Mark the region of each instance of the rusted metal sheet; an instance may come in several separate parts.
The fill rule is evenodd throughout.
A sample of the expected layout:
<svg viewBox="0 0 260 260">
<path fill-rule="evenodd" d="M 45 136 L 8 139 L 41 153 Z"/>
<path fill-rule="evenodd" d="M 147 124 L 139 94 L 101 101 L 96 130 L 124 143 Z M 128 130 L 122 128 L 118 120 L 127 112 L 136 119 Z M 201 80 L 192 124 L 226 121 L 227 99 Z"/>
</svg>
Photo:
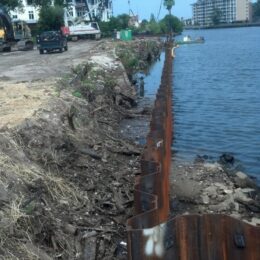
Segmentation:
<svg viewBox="0 0 260 260">
<path fill-rule="evenodd" d="M 142 155 L 141 166 L 141 174 L 136 180 L 134 196 L 134 202 L 135 216 L 128 221 L 128 253 L 129 259 L 145 259 L 143 254 L 145 245 L 144 246 L 143 236 L 134 230 L 141 230 L 140 232 L 147 232 L 144 230 L 152 229 L 156 226 L 167 221 L 169 216 L 169 177 L 171 157 L 172 129 L 172 97 L 171 93 L 172 79 L 172 58 L 171 54 L 172 44 L 168 43 L 166 47 L 166 57 L 160 87 L 157 94 L 151 121 L 150 126 L 150 132 L 147 137 L 147 141 L 146 146 Z M 160 231 L 160 227 L 155 233 Z"/>
<path fill-rule="evenodd" d="M 260 260 L 260 229 L 227 216 L 214 214 L 216 215 L 191 215 L 181 216 L 167 222 L 151 229 L 143 230 L 132 230 L 129 235 L 132 242 L 131 250 L 129 253 L 130 259 L 151 260 L 159 259 L 168 260 L 256 260 Z"/>
<path fill-rule="evenodd" d="M 160 87 L 158 91 L 155 103 L 150 126 L 150 131 L 147 137 L 147 142 L 141 160 L 141 174 L 136 179 L 134 195 L 134 205 L 135 215 L 127 221 L 128 241 L 128 260 L 156 260 L 160 259 L 187 260 L 260 260 L 260 229 L 249 225 L 245 223 L 224 215 L 190 215 L 180 216 L 169 221 L 169 178 L 171 158 L 172 130 L 172 96 L 171 92 L 172 86 L 172 44 L 168 43 L 166 47 L 166 57 Z"/>
</svg>

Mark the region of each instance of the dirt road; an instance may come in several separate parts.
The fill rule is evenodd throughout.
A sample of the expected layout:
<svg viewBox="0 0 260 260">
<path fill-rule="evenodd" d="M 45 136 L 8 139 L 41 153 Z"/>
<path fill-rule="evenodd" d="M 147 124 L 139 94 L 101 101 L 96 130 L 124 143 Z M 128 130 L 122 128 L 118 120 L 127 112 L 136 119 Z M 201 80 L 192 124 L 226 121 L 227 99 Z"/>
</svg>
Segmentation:
<svg viewBox="0 0 260 260">
<path fill-rule="evenodd" d="M 84 40 L 86 41 L 69 42 L 69 51 L 61 53 L 56 53 L 40 55 L 38 50 L 29 51 L 27 52 L 23 51 L 7 53 L 0 53 L 0 82 L 2 81 L 23 82 L 39 80 L 51 79 L 60 77 L 68 72 L 71 67 L 81 63 L 87 60 L 89 51 L 98 44 L 102 41 L 88 41 Z"/>
<path fill-rule="evenodd" d="M 69 50 L 66 52 L 40 55 L 38 50 L 29 51 L 27 52 L 23 51 L 7 53 L 0 53 L 0 128 L 5 127 L 12 127 L 19 124 L 26 118 L 32 116 L 34 112 L 45 104 L 49 100 L 51 96 L 56 95 L 55 90 L 55 82 L 60 78 L 68 73 L 72 67 L 87 61 L 92 49 L 98 44 L 102 43 L 102 41 L 78 41 L 78 42 L 69 42 Z"/>
</svg>

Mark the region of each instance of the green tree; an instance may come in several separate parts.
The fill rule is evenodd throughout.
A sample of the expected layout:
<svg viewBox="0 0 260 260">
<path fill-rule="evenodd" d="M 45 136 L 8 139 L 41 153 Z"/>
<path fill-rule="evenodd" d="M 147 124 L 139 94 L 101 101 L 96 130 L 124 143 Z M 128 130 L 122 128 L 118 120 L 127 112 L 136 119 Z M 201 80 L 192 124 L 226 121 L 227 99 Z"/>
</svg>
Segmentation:
<svg viewBox="0 0 260 260">
<path fill-rule="evenodd" d="M 115 30 L 119 30 L 128 28 L 129 19 L 130 19 L 129 15 L 125 14 L 121 14 L 116 17 L 112 17 L 111 16 L 110 21 L 106 22 L 100 22 L 100 26 L 107 30 L 111 30 L 111 31 Z"/>
<path fill-rule="evenodd" d="M 67 0 L 66 1 L 60 0 L 53 0 L 55 1 L 49 0 L 32 0 L 32 4 L 40 8 L 39 16 L 39 20 L 38 27 L 40 31 L 51 30 L 59 30 L 64 24 L 64 6 L 66 6 L 68 2 Z M 51 4 L 54 3 L 54 5 Z"/>
<path fill-rule="evenodd" d="M 128 28 L 129 21 L 130 17 L 128 14 L 123 14 L 118 16 L 117 17 L 118 21 L 119 29 L 124 29 Z"/>
<path fill-rule="evenodd" d="M 148 30 L 146 31 L 152 34 L 159 34 L 161 32 L 160 27 L 160 26 L 157 22 L 154 14 L 151 14 L 149 23 L 148 24 L 146 28 Z"/>
<path fill-rule="evenodd" d="M 170 31 L 174 31 L 176 33 L 181 33 L 183 30 L 184 26 L 180 19 L 175 16 L 171 15 L 166 15 L 160 22 L 160 26 L 162 34 L 163 33 L 168 33 Z"/>
<path fill-rule="evenodd" d="M 23 4 L 22 6 L 22 0 L 1 0 L 1 3 L 0 4 L 4 6 L 9 10 L 14 10 L 16 8 L 22 8 Z"/>
<path fill-rule="evenodd" d="M 214 8 L 214 9 L 211 16 L 212 23 L 215 25 L 218 25 L 220 23 L 222 14 L 221 10 L 218 8 Z"/>
<path fill-rule="evenodd" d="M 31 0 L 32 5 L 36 6 L 41 8 L 50 6 L 52 2 L 51 0 Z"/>
<path fill-rule="evenodd" d="M 164 0 L 164 5 L 169 12 L 169 14 L 171 14 L 171 10 L 172 8 L 175 4 L 175 0 Z"/>
<path fill-rule="evenodd" d="M 69 1 L 70 0 L 53 0 L 55 1 L 49 0 L 31 0 L 33 5 L 41 8 L 41 7 L 45 8 L 43 7 L 51 6 L 53 1 L 55 6 L 67 6 Z"/>
<path fill-rule="evenodd" d="M 123 14 L 116 17 L 112 17 L 111 16 L 110 21 L 106 22 L 99 22 L 99 25 L 101 30 L 103 34 L 103 36 L 112 36 L 114 30 L 120 31 L 118 30 L 127 29 L 129 26 L 128 27 L 130 16 L 126 14 Z"/>
<path fill-rule="evenodd" d="M 65 25 L 64 24 L 64 18 L 63 16 L 64 12 L 63 7 L 59 6 L 45 6 L 40 9 L 39 20 L 39 27 L 40 31 L 51 30 L 59 30 L 61 26 Z"/>
<path fill-rule="evenodd" d="M 139 28 L 138 28 L 137 32 L 142 33 L 146 33 L 148 31 L 149 23 L 145 18 L 140 24 Z"/>
</svg>

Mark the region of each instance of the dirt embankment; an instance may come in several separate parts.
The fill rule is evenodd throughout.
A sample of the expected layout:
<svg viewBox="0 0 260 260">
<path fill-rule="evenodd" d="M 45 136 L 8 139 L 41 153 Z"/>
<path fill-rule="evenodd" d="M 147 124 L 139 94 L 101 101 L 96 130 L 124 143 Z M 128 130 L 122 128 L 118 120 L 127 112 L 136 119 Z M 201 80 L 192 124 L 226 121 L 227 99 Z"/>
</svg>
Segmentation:
<svg viewBox="0 0 260 260">
<path fill-rule="evenodd" d="M 103 42 L 93 49 L 90 56 L 85 58 L 89 61 L 74 67 L 57 85 L 41 89 L 22 92 L 22 98 L 15 90 L 23 90 L 23 85 L 16 85 L 12 90 L 16 98 L 28 100 L 24 107 L 28 113 L 25 117 L 15 116 L 16 112 L 10 117 L 6 117 L 6 123 L 1 125 L 0 138 L 0 246 L 0 259 L 125 259 L 126 250 L 124 242 L 126 238 L 125 224 L 127 219 L 132 213 L 132 191 L 135 173 L 139 172 L 138 165 L 138 156 L 141 152 L 142 147 L 121 138 L 118 128 L 120 121 L 124 118 L 137 116 L 130 108 L 135 104 L 135 90 L 129 81 L 119 57 L 124 57 L 127 50 L 131 49 L 131 54 L 134 62 L 126 65 L 129 73 L 147 65 L 160 53 L 160 42 L 148 40 L 125 43 Z M 13 107 L 11 101 L 6 112 L 1 112 L 2 119 Z M 7 102 L 8 98 L 3 97 L 3 102 Z M 22 107 L 16 111 L 22 111 Z M 35 106 L 33 101 L 38 102 Z"/>
</svg>

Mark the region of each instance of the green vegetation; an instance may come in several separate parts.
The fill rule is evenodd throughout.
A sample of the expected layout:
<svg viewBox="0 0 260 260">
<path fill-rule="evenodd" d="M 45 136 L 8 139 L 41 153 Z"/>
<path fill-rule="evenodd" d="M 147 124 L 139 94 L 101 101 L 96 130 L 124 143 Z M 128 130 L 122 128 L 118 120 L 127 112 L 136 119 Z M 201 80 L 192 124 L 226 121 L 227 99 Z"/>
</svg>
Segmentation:
<svg viewBox="0 0 260 260">
<path fill-rule="evenodd" d="M 6 7 L 6 8 L 10 10 L 14 10 L 16 8 L 22 8 L 23 6 L 23 1 L 21 0 L 1 0 L 1 4 Z M 27 2 L 33 5 L 41 8 L 42 7 L 46 7 L 51 5 L 52 4 L 52 0 L 28 0 Z M 60 0 L 54 0 L 54 5 L 57 5 L 62 6 L 66 5 L 69 0 L 64 0 L 66 1 Z"/>
<path fill-rule="evenodd" d="M 128 28 L 128 24 L 130 19 L 130 16 L 126 14 L 123 14 L 116 17 L 111 17 L 110 21 L 108 22 L 101 22 L 100 20 L 99 25 L 101 30 L 103 34 L 103 36 L 112 36 L 114 30 L 118 30 L 117 31 Z"/>
<path fill-rule="evenodd" d="M 174 5 L 175 5 L 175 1 L 173 0 L 164 0 L 164 5 L 169 12 L 169 14 L 171 14 L 171 10 Z"/>
<path fill-rule="evenodd" d="M 57 93 L 59 97 L 61 90 L 66 89 L 75 97 L 80 98 L 86 99 L 91 102 L 97 94 L 98 95 L 101 93 L 111 93 L 117 83 L 116 78 L 103 70 L 103 69 L 97 67 L 91 63 L 84 63 L 86 64 L 81 64 L 71 68 L 71 73 L 62 78 L 57 85 Z"/>
<path fill-rule="evenodd" d="M 100 26 L 103 36 L 112 36 L 114 32 L 114 30 L 131 29 L 132 30 L 134 34 L 145 34 L 154 35 L 165 34 L 167 31 L 172 30 L 176 33 L 181 33 L 183 30 L 183 23 L 176 17 L 172 15 L 166 15 L 162 20 L 158 21 L 156 21 L 155 17 L 152 13 L 150 20 L 149 21 L 145 20 L 143 20 L 138 28 L 129 26 L 128 27 L 130 16 L 126 14 L 124 14 L 116 17 L 112 17 L 110 21 L 108 22 L 99 22 Z"/>
<path fill-rule="evenodd" d="M 54 0 L 54 5 L 52 5 L 53 0 L 29 0 L 30 4 L 35 5 L 33 6 L 39 7 L 40 11 L 39 16 L 39 21 L 38 28 L 36 31 L 36 35 L 39 31 L 48 30 L 59 30 L 62 25 L 64 25 L 64 12 L 63 7 L 67 5 L 68 0 L 62 1 L 64 0 Z M 1 4 L 8 8 L 6 9 L 12 10 L 16 8 L 23 8 L 23 5 L 22 0 L 1 0 Z"/>
<path fill-rule="evenodd" d="M 21 8 L 22 6 L 22 0 L 1 0 L 1 3 L 0 4 L 4 6 L 9 10 L 14 10 L 16 8 Z"/>
<path fill-rule="evenodd" d="M 40 31 L 51 30 L 59 30 L 61 26 L 65 25 L 64 24 L 64 20 L 63 15 L 64 17 L 64 12 L 63 7 L 59 6 L 45 6 L 40 9 L 39 20 L 39 25 L 38 23 L 39 29 Z"/>
<path fill-rule="evenodd" d="M 66 3 L 69 1 L 58 0 L 54 0 L 54 5 L 52 5 L 52 0 L 31 0 L 33 5 L 37 6 L 40 8 L 39 19 L 38 29 L 39 31 L 50 30 L 59 30 L 64 24 L 64 6 L 68 4 Z"/>
<path fill-rule="evenodd" d="M 176 17 L 169 14 L 159 21 L 156 20 L 154 15 L 152 14 L 149 21 L 143 20 L 138 28 L 129 26 L 130 15 L 123 14 L 116 17 L 112 17 L 109 22 L 99 22 L 100 28 L 102 32 L 103 36 L 112 36 L 115 30 L 117 31 L 130 28 L 134 34 L 147 34 L 156 35 L 163 34 L 170 30 L 176 33 L 181 33 L 183 29 L 183 25 L 181 21 Z M 54 0 L 54 6 L 51 6 L 52 0 L 30 0 L 30 3 L 40 8 L 39 21 L 38 29 L 36 30 L 36 34 L 44 30 L 56 30 L 60 28 L 64 23 L 64 12 L 63 7 L 68 4 L 69 0 Z M 1 3 L 11 10 L 17 7 L 22 7 L 22 0 L 2 0 Z M 176 2 L 173 0 L 164 0 L 164 6 L 171 12 L 172 7 Z"/>
<path fill-rule="evenodd" d="M 181 33 L 183 30 L 183 24 L 176 16 L 170 15 L 166 15 L 160 22 L 161 33 L 167 33 L 168 31 L 172 31 L 176 33 Z"/>
<path fill-rule="evenodd" d="M 121 61 L 124 65 L 126 71 L 128 75 L 130 75 L 135 71 L 139 64 L 139 61 L 134 50 L 130 48 L 127 49 L 123 46 L 118 46 L 117 53 Z M 121 47 L 121 51 L 120 49 Z"/>
<path fill-rule="evenodd" d="M 78 91 L 75 91 L 71 94 L 74 96 L 80 98 L 82 98 L 82 94 Z"/>
</svg>

